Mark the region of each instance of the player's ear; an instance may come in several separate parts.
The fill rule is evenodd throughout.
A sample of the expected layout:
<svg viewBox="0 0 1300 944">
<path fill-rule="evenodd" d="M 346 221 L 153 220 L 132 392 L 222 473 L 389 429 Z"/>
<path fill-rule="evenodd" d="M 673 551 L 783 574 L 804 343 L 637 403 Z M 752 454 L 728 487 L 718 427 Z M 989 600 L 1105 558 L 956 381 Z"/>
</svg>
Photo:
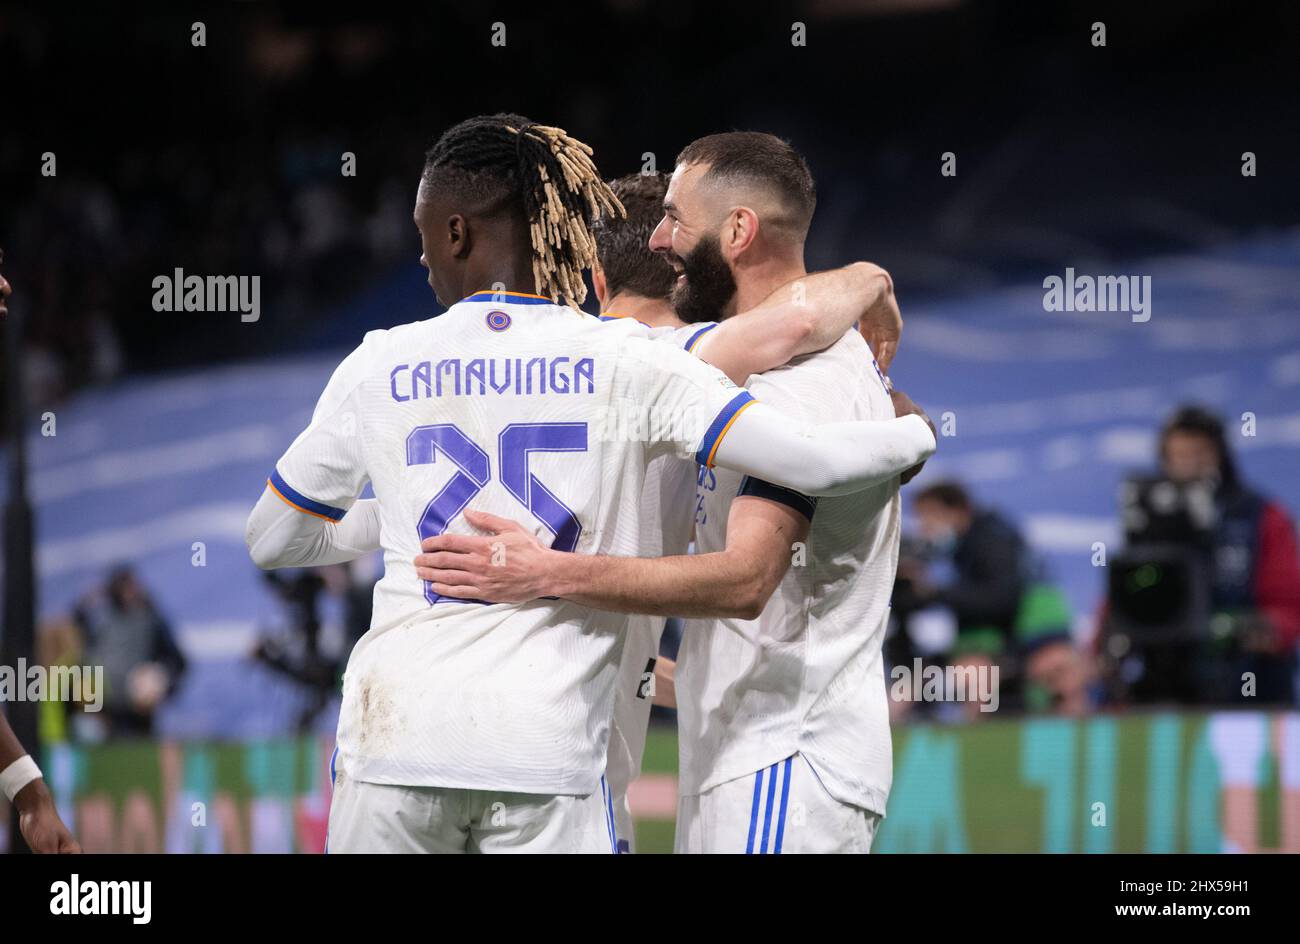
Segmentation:
<svg viewBox="0 0 1300 944">
<path fill-rule="evenodd" d="M 446 226 L 447 240 L 450 257 L 460 259 L 468 255 L 471 247 L 470 227 L 467 220 L 461 214 L 454 214 L 447 218 Z"/>
<path fill-rule="evenodd" d="M 751 208 L 744 206 L 737 206 L 728 215 L 720 242 L 724 255 L 728 260 L 733 259 L 752 245 L 757 237 L 759 226 L 758 216 Z"/>
<path fill-rule="evenodd" d="M 593 262 L 592 275 L 593 285 L 599 305 L 603 308 L 605 304 L 607 296 L 607 281 L 602 266 L 597 262 Z"/>
</svg>

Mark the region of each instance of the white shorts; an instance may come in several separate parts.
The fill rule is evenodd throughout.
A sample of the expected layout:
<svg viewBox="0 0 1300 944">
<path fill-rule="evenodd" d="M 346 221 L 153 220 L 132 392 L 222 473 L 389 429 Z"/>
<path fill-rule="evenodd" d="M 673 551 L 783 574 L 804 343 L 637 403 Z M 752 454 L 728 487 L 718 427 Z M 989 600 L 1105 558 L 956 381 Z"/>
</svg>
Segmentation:
<svg viewBox="0 0 1300 944">
<path fill-rule="evenodd" d="M 813 770 L 800 753 L 753 774 L 720 784 L 700 794 L 679 797 L 675 842 L 676 853 L 869 853 L 881 817 L 873 812 L 835 800 L 824 788 Z"/>
<path fill-rule="evenodd" d="M 586 796 L 546 795 L 376 784 L 353 780 L 338 771 L 329 816 L 326 853 L 579 853 L 610 854 L 615 851 L 612 817 L 602 778 L 602 790 Z"/>
</svg>

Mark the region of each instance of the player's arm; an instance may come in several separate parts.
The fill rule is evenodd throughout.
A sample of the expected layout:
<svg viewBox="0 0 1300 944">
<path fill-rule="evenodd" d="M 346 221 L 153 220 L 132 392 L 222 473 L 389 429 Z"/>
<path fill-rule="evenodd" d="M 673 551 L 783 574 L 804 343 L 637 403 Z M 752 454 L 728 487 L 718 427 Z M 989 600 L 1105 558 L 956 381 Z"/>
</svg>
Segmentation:
<svg viewBox="0 0 1300 944">
<path fill-rule="evenodd" d="M 287 498 L 269 482 L 246 523 L 246 543 L 253 562 L 261 569 L 318 566 L 348 562 L 380 548 L 379 508 L 377 499 L 358 500 L 339 520 L 319 516 Z"/>
<path fill-rule="evenodd" d="M 367 481 L 356 392 L 362 379 L 365 342 L 337 368 L 319 401 L 309 426 L 299 435 L 277 463 L 246 524 L 246 541 L 252 561 L 262 569 L 325 565 L 349 561 L 378 548 L 380 537 L 378 501 L 356 499 Z"/>
<path fill-rule="evenodd" d="M 489 532 L 489 536 L 440 535 L 423 541 L 424 552 L 415 558 L 417 576 L 430 581 L 434 592 L 450 596 L 514 603 L 545 597 L 561 597 L 586 606 L 609 611 L 669 616 L 756 619 L 791 564 L 791 546 L 806 539 L 809 526 L 808 514 L 780 501 L 742 495 L 733 502 L 727 525 L 725 549 L 712 553 L 651 558 L 587 555 L 551 550 L 515 521 L 469 510 L 465 515 L 471 524 Z"/>
<path fill-rule="evenodd" d="M 38 853 L 81 853 L 81 848 L 60 818 L 49 790 L 35 761 L 25 752 L 4 716 L 0 714 L 0 790 L 18 811 L 20 831 L 31 849 Z"/>
<path fill-rule="evenodd" d="M 706 466 L 718 465 L 809 496 L 829 496 L 845 494 L 884 483 L 927 460 L 937 447 L 933 425 L 913 403 L 908 414 L 885 420 L 864 420 L 817 425 L 791 418 L 755 400 L 748 392 L 740 390 L 716 369 L 672 346 L 631 338 L 622 346 L 622 378 L 615 378 L 621 395 L 663 416 L 680 418 L 648 445 L 652 454 L 671 449 L 675 454 Z M 900 404 L 912 404 L 901 394 L 894 398 L 896 413 Z"/>
<path fill-rule="evenodd" d="M 728 468 L 810 496 L 829 496 L 846 494 L 883 483 L 925 462 L 938 447 L 934 429 L 928 418 L 920 411 L 889 420 L 839 422 L 813 426 L 800 424 L 742 392 L 732 402 L 709 429 L 695 455 L 700 464 Z"/>
<path fill-rule="evenodd" d="M 716 367 L 738 384 L 744 384 L 748 377 L 785 364 L 795 357 L 828 348 L 857 323 L 882 369 L 887 370 L 901 335 L 902 321 L 894 295 L 892 280 L 885 270 L 871 263 L 859 262 L 839 269 L 807 275 L 775 290 L 761 304 L 702 332 L 691 348 L 692 353 Z"/>
</svg>

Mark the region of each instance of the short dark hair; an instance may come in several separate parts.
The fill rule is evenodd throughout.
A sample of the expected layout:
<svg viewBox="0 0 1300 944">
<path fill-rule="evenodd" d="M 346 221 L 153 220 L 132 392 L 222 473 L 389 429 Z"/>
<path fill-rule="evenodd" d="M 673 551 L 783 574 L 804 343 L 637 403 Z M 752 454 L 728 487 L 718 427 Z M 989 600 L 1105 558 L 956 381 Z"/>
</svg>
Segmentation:
<svg viewBox="0 0 1300 944">
<path fill-rule="evenodd" d="M 592 225 L 592 232 L 596 242 L 597 258 L 603 270 L 610 295 L 625 291 L 649 298 L 667 300 L 672 290 L 676 278 L 673 269 L 663 257 L 649 248 L 650 235 L 663 217 L 663 202 L 668 184 L 668 176 L 658 172 L 629 174 L 609 182 L 610 188 L 626 211 L 625 219 L 613 214 L 601 214 Z"/>
<path fill-rule="evenodd" d="M 915 505 L 927 501 L 932 501 L 952 510 L 962 510 L 969 511 L 972 507 L 971 499 L 965 488 L 955 482 L 938 482 L 930 485 L 919 491 L 913 500 Z"/>
<path fill-rule="evenodd" d="M 808 230 L 816 205 L 815 182 L 805 159 L 788 141 L 767 133 L 734 131 L 704 136 L 686 146 L 677 157 L 677 164 L 709 164 L 709 176 L 757 183 L 766 186 L 778 196 L 786 209 L 788 218 L 779 222 L 801 236 Z"/>
</svg>

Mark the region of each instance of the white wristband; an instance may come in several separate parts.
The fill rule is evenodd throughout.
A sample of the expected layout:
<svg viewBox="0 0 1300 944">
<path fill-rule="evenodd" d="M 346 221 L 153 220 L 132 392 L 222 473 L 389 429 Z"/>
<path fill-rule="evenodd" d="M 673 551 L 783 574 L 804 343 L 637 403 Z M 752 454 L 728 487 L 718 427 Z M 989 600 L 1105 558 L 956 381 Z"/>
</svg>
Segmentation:
<svg viewBox="0 0 1300 944">
<path fill-rule="evenodd" d="M 40 769 L 30 755 L 24 755 L 12 763 L 0 772 L 0 788 L 8 801 L 12 804 L 16 795 L 31 782 L 42 777 Z"/>
</svg>

